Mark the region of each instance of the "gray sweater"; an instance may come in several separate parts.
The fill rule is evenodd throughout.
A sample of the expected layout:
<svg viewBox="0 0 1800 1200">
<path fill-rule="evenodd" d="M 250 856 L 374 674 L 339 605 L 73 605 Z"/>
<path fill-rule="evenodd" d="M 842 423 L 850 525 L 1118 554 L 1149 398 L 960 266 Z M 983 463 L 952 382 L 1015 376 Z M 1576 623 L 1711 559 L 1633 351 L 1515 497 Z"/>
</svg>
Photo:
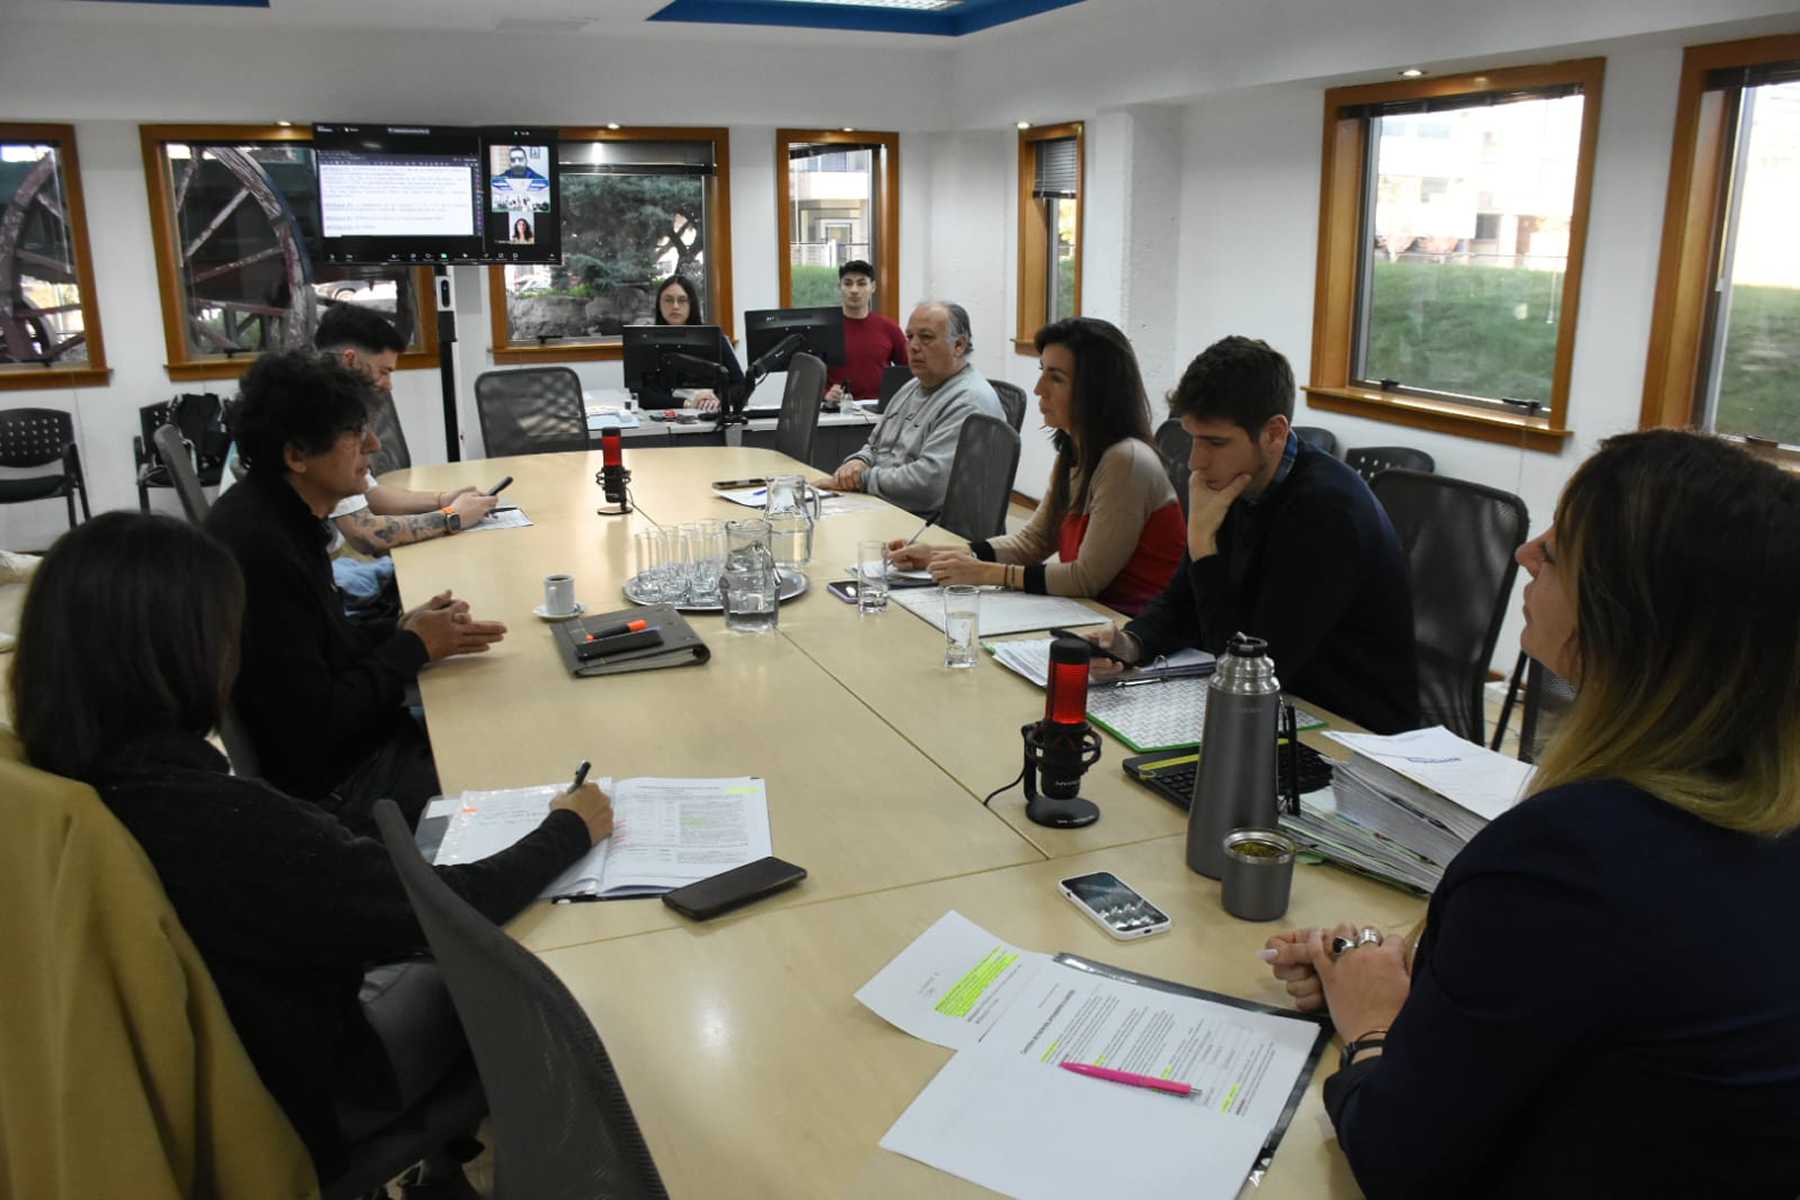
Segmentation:
<svg viewBox="0 0 1800 1200">
<path fill-rule="evenodd" d="M 866 445 L 852 456 L 870 464 L 863 481 L 864 491 L 920 514 L 934 512 L 942 506 L 963 421 L 975 412 L 1005 420 L 1004 412 L 991 386 L 971 365 L 967 365 L 928 394 L 916 378 L 903 385 L 890 402 Z"/>
</svg>

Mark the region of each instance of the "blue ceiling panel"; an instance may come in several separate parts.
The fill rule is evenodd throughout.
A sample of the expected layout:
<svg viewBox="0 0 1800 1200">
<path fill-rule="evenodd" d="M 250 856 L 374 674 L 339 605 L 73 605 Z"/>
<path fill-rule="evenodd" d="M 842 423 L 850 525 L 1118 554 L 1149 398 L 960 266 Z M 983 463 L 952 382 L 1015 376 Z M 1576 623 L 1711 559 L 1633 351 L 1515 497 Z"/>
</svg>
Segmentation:
<svg viewBox="0 0 1800 1200">
<path fill-rule="evenodd" d="M 916 34 L 956 37 L 1082 2 L 1078 0 L 953 0 L 939 4 L 934 0 L 741 0 L 674 0 L 650 16 L 649 20 L 753 25 Z"/>
<path fill-rule="evenodd" d="M 105 0 L 105 2 L 138 4 L 227 7 L 265 9 L 269 9 L 271 0 Z"/>
</svg>

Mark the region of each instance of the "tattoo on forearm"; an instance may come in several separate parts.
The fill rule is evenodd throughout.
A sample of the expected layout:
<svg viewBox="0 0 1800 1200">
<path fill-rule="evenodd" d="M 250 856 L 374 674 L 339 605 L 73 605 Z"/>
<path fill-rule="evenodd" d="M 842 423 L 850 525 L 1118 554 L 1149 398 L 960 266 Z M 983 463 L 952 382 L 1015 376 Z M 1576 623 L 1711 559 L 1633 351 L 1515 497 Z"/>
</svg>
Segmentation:
<svg viewBox="0 0 1800 1200">
<path fill-rule="evenodd" d="M 397 546 L 409 544 L 442 535 L 448 531 L 448 520 L 444 513 L 438 512 L 407 516 L 376 516 L 365 510 L 340 520 L 340 527 L 350 541 L 363 551 L 386 552 Z"/>
</svg>

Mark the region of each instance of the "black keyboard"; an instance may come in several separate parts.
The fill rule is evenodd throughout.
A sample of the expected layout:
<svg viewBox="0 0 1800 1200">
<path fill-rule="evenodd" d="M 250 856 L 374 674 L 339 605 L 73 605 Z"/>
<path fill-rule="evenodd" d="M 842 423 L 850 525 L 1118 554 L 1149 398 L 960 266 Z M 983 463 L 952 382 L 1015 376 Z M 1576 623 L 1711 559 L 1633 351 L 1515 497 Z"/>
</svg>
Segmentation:
<svg viewBox="0 0 1800 1200">
<path fill-rule="evenodd" d="M 1127 758 L 1121 765 L 1128 776 L 1159 794 L 1184 811 L 1190 808 L 1197 775 L 1198 755 L 1194 751 L 1153 753 Z M 1332 779 L 1331 761 L 1301 742 L 1298 746 L 1299 792 L 1303 794 L 1328 786 Z M 1290 773 L 1288 752 L 1284 744 L 1277 755 L 1279 792 L 1285 796 Z"/>
</svg>

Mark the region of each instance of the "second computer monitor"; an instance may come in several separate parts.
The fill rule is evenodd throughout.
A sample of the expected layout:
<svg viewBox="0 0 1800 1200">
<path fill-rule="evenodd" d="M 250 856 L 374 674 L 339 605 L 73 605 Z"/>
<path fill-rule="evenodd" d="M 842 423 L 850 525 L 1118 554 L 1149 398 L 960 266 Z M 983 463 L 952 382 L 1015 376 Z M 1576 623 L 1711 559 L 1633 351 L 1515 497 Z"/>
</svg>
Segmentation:
<svg viewBox="0 0 1800 1200">
<path fill-rule="evenodd" d="M 843 314 L 840 307 L 822 307 L 748 311 L 745 315 L 748 360 L 754 365 L 778 350 L 779 355 L 762 364 L 767 371 L 784 371 L 793 352 L 805 352 L 819 358 L 829 366 L 839 366 L 845 363 Z M 789 342 L 790 337 L 798 337 L 797 341 Z"/>
<path fill-rule="evenodd" d="M 622 331 L 624 380 L 627 390 L 640 394 L 647 390 L 666 393 L 681 387 L 712 388 L 719 386 L 720 331 L 717 326 L 671 325 L 625 326 Z"/>
</svg>

